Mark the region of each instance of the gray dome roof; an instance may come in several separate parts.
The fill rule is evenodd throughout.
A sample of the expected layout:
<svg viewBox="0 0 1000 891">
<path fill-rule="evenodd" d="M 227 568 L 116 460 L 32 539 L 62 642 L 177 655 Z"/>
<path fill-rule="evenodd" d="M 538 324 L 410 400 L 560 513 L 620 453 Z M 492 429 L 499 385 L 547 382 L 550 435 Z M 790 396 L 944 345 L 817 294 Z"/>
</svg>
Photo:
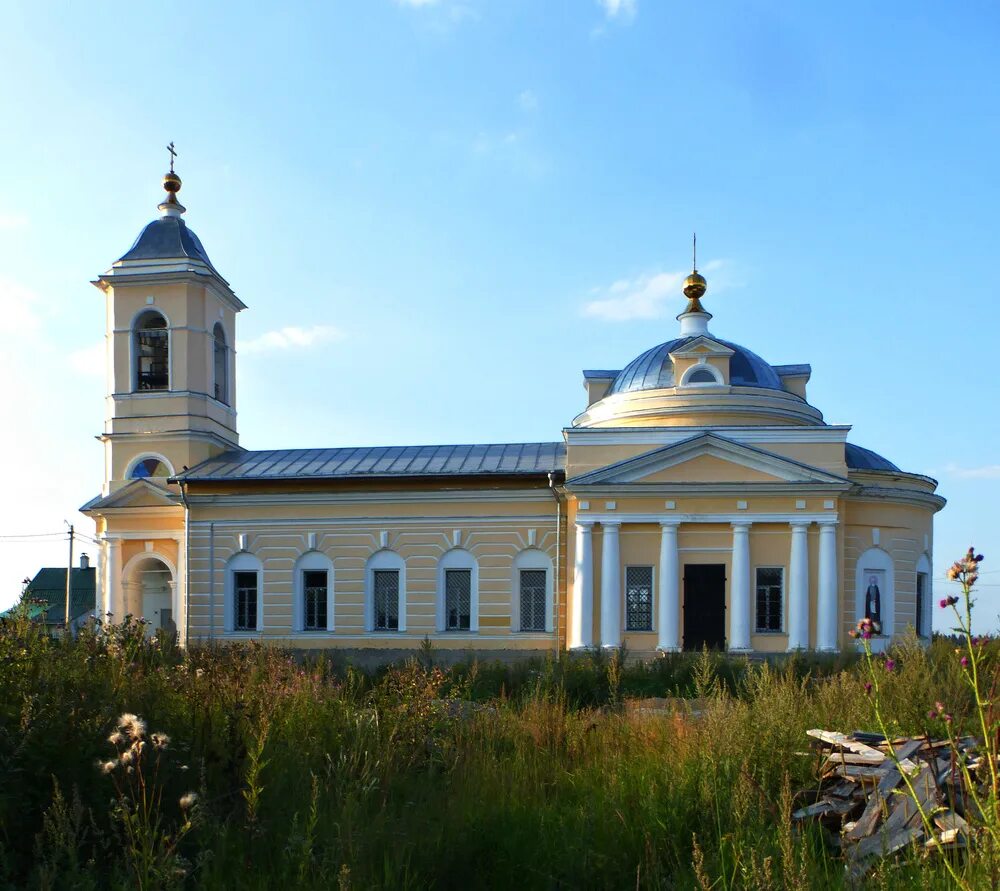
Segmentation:
<svg viewBox="0 0 1000 891">
<path fill-rule="evenodd" d="M 121 257 L 118 261 L 131 260 L 166 259 L 185 257 L 203 262 L 214 269 L 197 235 L 187 227 L 185 222 L 178 217 L 162 217 L 151 222 L 141 232 L 127 253 Z"/>
<path fill-rule="evenodd" d="M 609 390 L 609 394 L 632 392 L 651 389 L 668 388 L 675 386 L 671 353 L 697 338 L 696 336 L 678 338 L 650 349 L 631 362 L 618 374 Z M 755 353 L 737 344 L 713 337 L 712 339 L 734 351 L 730 361 L 730 382 L 736 386 L 746 386 L 782 390 L 781 380 L 776 371 L 765 361 Z"/>
<path fill-rule="evenodd" d="M 887 459 L 871 450 L 849 443 L 845 443 L 845 458 L 848 469 L 862 470 L 901 472 L 897 466 Z"/>
</svg>

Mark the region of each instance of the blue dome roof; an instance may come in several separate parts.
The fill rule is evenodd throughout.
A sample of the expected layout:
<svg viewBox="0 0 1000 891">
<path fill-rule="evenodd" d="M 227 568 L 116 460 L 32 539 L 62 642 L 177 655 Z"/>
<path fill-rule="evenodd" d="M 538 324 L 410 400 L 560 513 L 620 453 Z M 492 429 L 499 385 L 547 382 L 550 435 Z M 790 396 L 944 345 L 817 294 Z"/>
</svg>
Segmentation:
<svg viewBox="0 0 1000 891">
<path fill-rule="evenodd" d="M 697 338 L 693 336 L 676 339 L 650 349 L 631 362 L 618 374 L 609 390 L 609 394 L 675 387 L 673 365 L 669 354 Z M 713 337 L 712 339 L 734 351 L 730 361 L 730 381 L 732 385 L 783 390 L 781 381 L 775 370 L 758 355 L 740 345 Z"/>
<path fill-rule="evenodd" d="M 178 217 L 162 217 L 148 224 L 139 235 L 129 250 L 120 260 L 168 259 L 186 257 L 201 261 L 211 267 L 212 265 L 202 244 L 196 234 L 186 226 L 185 222 Z"/>
<path fill-rule="evenodd" d="M 845 458 L 848 469 L 862 470 L 901 472 L 899 468 L 887 459 L 871 450 L 849 443 L 845 443 Z"/>
</svg>

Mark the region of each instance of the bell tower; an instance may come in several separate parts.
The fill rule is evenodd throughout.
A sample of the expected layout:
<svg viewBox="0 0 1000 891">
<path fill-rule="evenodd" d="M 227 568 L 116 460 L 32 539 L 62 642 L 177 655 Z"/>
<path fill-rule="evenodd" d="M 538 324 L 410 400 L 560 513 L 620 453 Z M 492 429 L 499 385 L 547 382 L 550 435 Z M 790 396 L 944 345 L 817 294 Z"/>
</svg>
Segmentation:
<svg viewBox="0 0 1000 891">
<path fill-rule="evenodd" d="M 186 210 L 177 197 L 183 182 L 174 170 L 172 142 L 170 171 L 163 177 L 164 199 L 158 206 L 161 215 L 142 230 L 132 247 L 93 283 L 104 293 L 106 304 L 106 345 L 108 382 L 104 429 L 100 439 L 105 443 L 105 495 L 137 477 L 164 483 L 173 474 L 238 445 L 235 391 L 235 325 L 237 313 L 246 308 L 211 262 L 201 242 L 182 217 Z"/>
</svg>

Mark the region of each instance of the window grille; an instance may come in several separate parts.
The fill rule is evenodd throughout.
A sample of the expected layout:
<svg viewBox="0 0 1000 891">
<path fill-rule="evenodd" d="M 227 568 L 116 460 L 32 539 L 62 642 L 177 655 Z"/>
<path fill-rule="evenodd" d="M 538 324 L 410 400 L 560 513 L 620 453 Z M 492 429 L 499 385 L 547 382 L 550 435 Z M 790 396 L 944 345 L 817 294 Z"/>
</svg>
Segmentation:
<svg viewBox="0 0 1000 891">
<path fill-rule="evenodd" d="M 399 630 L 399 570 L 373 570 L 373 624 L 374 630 Z"/>
<path fill-rule="evenodd" d="M 450 569 L 445 571 L 445 630 L 468 630 L 471 626 L 471 600 L 472 574 L 470 569 Z"/>
<path fill-rule="evenodd" d="M 781 632 L 783 625 L 783 567 L 761 567 L 756 569 L 756 632 Z"/>
<path fill-rule="evenodd" d="M 649 566 L 628 566 L 626 570 L 626 631 L 652 631 L 653 575 L 653 568 Z"/>
<path fill-rule="evenodd" d="M 924 626 L 925 599 L 927 587 L 927 574 L 922 572 L 918 572 L 916 578 L 916 600 L 915 627 L 917 635 L 922 637 L 926 636 Z"/>
<path fill-rule="evenodd" d="M 234 630 L 257 630 L 258 576 L 257 571 L 235 571 L 233 580 L 234 596 Z"/>
<path fill-rule="evenodd" d="M 222 327 L 217 323 L 214 329 L 214 395 L 217 400 L 229 404 L 228 387 L 228 352 Z"/>
<path fill-rule="evenodd" d="M 717 383 L 717 380 L 714 374 L 710 371 L 706 369 L 697 369 L 690 374 L 687 379 L 687 383 Z"/>
<path fill-rule="evenodd" d="M 165 319 L 157 313 L 147 313 L 138 322 L 135 333 L 136 349 L 136 390 L 167 390 L 169 385 L 169 357 L 168 336 Z"/>
<path fill-rule="evenodd" d="M 303 626 L 305 630 L 327 630 L 327 620 L 328 574 L 325 570 L 304 570 L 303 575 L 304 609 L 304 621 Z"/>
<path fill-rule="evenodd" d="M 520 570 L 520 631 L 546 631 L 546 602 L 547 572 L 543 569 Z"/>
</svg>

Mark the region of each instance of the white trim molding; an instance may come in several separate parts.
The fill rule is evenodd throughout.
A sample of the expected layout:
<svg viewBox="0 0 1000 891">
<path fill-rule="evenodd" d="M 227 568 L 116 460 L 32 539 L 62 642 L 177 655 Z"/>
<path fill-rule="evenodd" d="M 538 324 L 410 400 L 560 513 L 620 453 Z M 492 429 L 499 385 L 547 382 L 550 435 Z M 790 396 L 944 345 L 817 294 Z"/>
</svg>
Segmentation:
<svg viewBox="0 0 1000 891">
<path fill-rule="evenodd" d="M 309 634 L 326 631 L 331 632 L 335 630 L 335 575 L 334 564 L 326 554 L 314 549 L 305 552 L 297 558 L 293 571 L 293 631 Z M 326 608 L 327 612 L 325 628 L 305 629 L 305 593 L 304 574 L 308 571 L 326 572 L 327 598 Z"/>
<path fill-rule="evenodd" d="M 472 633 L 479 632 L 479 573 L 478 562 L 473 554 L 463 547 L 453 547 L 439 558 L 437 570 L 436 607 L 436 628 L 441 634 L 450 630 L 454 633 L 465 631 Z M 470 571 L 470 629 L 448 629 L 446 611 L 446 571 L 457 569 Z"/>
<path fill-rule="evenodd" d="M 224 632 L 229 633 L 253 635 L 261 633 L 265 627 L 264 616 L 263 564 L 257 556 L 247 551 L 239 551 L 229 558 L 224 567 Z M 257 572 L 257 604 L 256 627 L 249 629 L 235 629 L 234 575 L 239 571 Z"/>
<path fill-rule="evenodd" d="M 540 570 L 546 572 L 545 595 L 545 633 L 552 633 L 554 629 L 554 581 L 553 562 L 549 555 L 536 547 L 529 547 L 520 551 L 515 557 L 512 563 L 511 592 L 511 630 L 519 635 L 538 633 L 537 629 L 526 631 L 522 629 L 520 605 L 521 600 L 520 575 L 522 570 Z"/>
<path fill-rule="evenodd" d="M 376 634 L 392 633 L 391 629 L 374 629 L 374 570 L 394 570 L 398 572 L 398 628 L 395 630 L 401 633 L 406 631 L 406 609 L 407 605 L 406 588 L 406 562 L 398 552 L 383 547 L 368 558 L 365 568 L 365 599 L 364 603 L 366 631 Z"/>
</svg>

